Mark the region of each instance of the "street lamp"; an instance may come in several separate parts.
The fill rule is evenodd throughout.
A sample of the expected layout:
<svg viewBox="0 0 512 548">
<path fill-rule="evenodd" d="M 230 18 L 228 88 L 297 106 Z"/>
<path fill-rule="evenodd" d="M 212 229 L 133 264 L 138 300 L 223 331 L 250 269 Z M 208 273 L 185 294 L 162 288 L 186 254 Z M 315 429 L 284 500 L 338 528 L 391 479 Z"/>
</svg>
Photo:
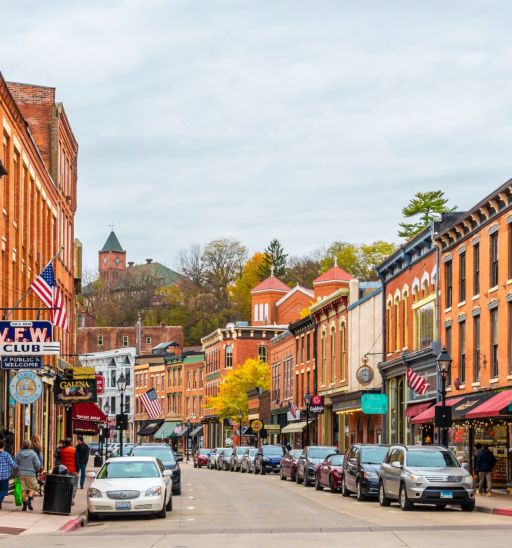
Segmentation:
<svg viewBox="0 0 512 548">
<path fill-rule="evenodd" d="M 445 346 L 437 358 L 437 364 L 442 383 L 441 394 L 441 404 L 443 420 L 441 431 L 441 443 L 443 446 L 447 446 L 447 430 L 448 426 L 446 418 L 446 382 L 450 372 L 453 361 Z"/>
<path fill-rule="evenodd" d="M 120 447 L 120 456 L 123 457 L 123 431 L 125 426 L 124 405 L 124 395 L 126 388 L 127 383 L 124 375 L 122 372 L 117 380 L 117 386 L 120 393 L 120 419 L 118 422 L 119 433 Z"/>
<path fill-rule="evenodd" d="M 241 411 L 240 410 L 238 414 L 239 422 L 239 446 L 243 445 L 242 444 L 242 422 L 244 415 L 245 414 Z"/>
<path fill-rule="evenodd" d="M 109 427 L 108 420 L 111 409 L 107 399 L 105 404 L 104 405 L 103 409 L 107 418 L 107 423 L 106 432 L 109 432 Z M 103 437 L 105 441 L 105 461 L 106 461 L 108 457 L 107 453 L 108 445 L 108 440 L 109 436 L 103 436 Z"/>
<path fill-rule="evenodd" d="M 311 403 L 311 395 L 308 390 L 304 397 L 304 402 L 306 405 L 306 446 L 310 446 L 309 427 L 309 411 Z"/>
<path fill-rule="evenodd" d="M 187 427 L 186 434 L 186 445 L 185 449 L 186 453 L 186 461 L 189 462 L 189 452 L 190 454 L 189 447 L 189 439 L 191 424 L 190 420 L 190 416 L 187 416 L 187 420 L 186 429 Z"/>
</svg>

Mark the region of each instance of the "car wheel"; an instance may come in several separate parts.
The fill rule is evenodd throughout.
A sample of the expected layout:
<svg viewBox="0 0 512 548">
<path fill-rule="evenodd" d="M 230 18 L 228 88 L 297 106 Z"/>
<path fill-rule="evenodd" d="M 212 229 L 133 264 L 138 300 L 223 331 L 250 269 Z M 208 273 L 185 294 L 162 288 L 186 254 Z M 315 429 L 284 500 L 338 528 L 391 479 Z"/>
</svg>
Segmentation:
<svg viewBox="0 0 512 548">
<path fill-rule="evenodd" d="M 435 507 L 436 510 L 441 511 L 439 510 L 443 510 L 445 509 L 445 505 L 443 504 L 436 504 Z"/>
<path fill-rule="evenodd" d="M 290 477 L 290 478 L 292 482 L 296 482 L 297 474 L 298 473 L 295 473 L 291 472 Z"/>
<path fill-rule="evenodd" d="M 87 514 L 87 519 L 89 522 L 93 522 L 97 520 L 98 518 L 98 514 L 88 511 Z"/>
<path fill-rule="evenodd" d="M 319 477 L 317 476 L 315 480 L 315 490 L 319 491 L 322 490 L 323 490 L 323 486 L 320 483 Z"/>
<path fill-rule="evenodd" d="M 311 483 L 308 477 L 308 474 L 309 473 L 305 472 L 303 480 L 303 483 L 304 487 L 308 487 L 312 484 Z"/>
<path fill-rule="evenodd" d="M 166 517 L 166 506 L 165 499 L 163 505 L 163 506 L 161 511 L 156 514 L 156 518 L 163 519 L 167 518 Z"/>
<path fill-rule="evenodd" d="M 366 496 L 363 494 L 362 490 L 361 481 L 358 481 L 356 485 L 356 498 L 358 501 L 362 501 L 366 500 Z"/>
<path fill-rule="evenodd" d="M 194 462 L 193 468 L 197 468 L 197 464 L 195 463 Z"/>
<path fill-rule="evenodd" d="M 170 498 L 169 496 L 169 501 L 167 502 L 166 509 L 168 511 L 172 511 L 173 507 L 172 494 L 172 492 Z"/>
<path fill-rule="evenodd" d="M 259 472 L 258 468 L 256 464 L 254 464 L 254 473 L 255 475 L 259 474 Z"/>
<path fill-rule="evenodd" d="M 461 506 L 461 510 L 465 512 L 470 512 L 474 511 L 475 507 L 475 501 L 470 501 L 472 502 L 462 503 Z"/>
<path fill-rule="evenodd" d="M 284 481 L 287 479 L 285 475 L 284 477 L 283 470 L 281 469 L 279 473 L 280 473 L 280 479 Z"/>
<path fill-rule="evenodd" d="M 200 468 L 203 466 L 198 464 L 197 467 L 197 468 L 201 469 Z"/>
<path fill-rule="evenodd" d="M 400 506 L 403 511 L 410 511 L 414 509 L 414 503 L 410 501 L 410 500 L 407 496 L 405 485 L 402 484 L 400 488 L 399 496 L 399 500 Z"/>
<path fill-rule="evenodd" d="M 391 502 L 391 500 L 390 499 L 386 497 L 383 482 L 381 481 L 379 485 L 379 490 L 378 494 L 379 504 L 384 507 L 390 506 Z"/>
<path fill-rule="evenodd" d="M 329 478 L 329 486 L 332 493 L 336 493 L 338 490 L 338 489 L 334 487 L 334 483 L 332 475 L 330 473 Z"/>
<path fill-rule="evenodd" d="M 347 497 L 348 497 L 352 494 L 351 491 L 348 490 L 346 486 L 346 482 L 344 478 L 342 484 L 342 496 Z"/>
</svg>

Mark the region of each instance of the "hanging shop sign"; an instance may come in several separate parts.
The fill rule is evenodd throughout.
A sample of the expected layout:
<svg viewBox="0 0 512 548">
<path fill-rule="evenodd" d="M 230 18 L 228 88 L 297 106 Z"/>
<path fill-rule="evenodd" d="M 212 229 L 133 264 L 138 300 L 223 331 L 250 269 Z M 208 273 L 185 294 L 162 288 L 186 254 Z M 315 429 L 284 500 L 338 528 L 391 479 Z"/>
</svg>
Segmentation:
<svg viewBox="0 0 512 548">
<path fill-rule="evenodd" d="M 0 356 L 32 356 L 55 355 L 60 353 L 60 342 L 52 342 L 53 327 L 50 321 L 0 321 Z"/>
<path fill-rule="evenodd" d="M 94 367 L 86 367 L 79 366 L 77 367 L 64 367 L 64 374 L 69 378 L 75 380 L 92 379 L 96 379 L 96 371 Z"/>
<path fill-rule="evenodd" d="M 388 411 L 388 396 L 385 394 L 363 394 L 361 397 L 361 409 L 364 414 L 386 414 Z"/>
<path fill-rule="evenodd" d="M 0 359 L 0 369 L 6 370 L 29 369 L 40 369 L 42 366 L 42 358 L 34 356 L 5 356 Z"/>
<path fill-rule="evenodd" d="M 96 387 L 96 379 L 91 379 L 73 380 L 63 379 L 55 382 L 54 387 L 55 402 L 58 404 L 85 402 L 96 402 L 97 398 Z"/>
<path fill-rule="evenodd" d="M 311 398 L 311 403 L 309 408 L 309 412 L 315 414 L 323 414 L 324 412 L 324 396 L 317 395 L 313 395 Z"/>
<path fill-rule="evenodd" d="M 254 432 L 258 432 L 262 430 L 264 425 L 262 421 L 258 419 L 251 421 L 251 428 Z"/>
<path fill-rule="evenodd" d="M 38 400 L 42 393 L 43 387 L 41 380 L 36 373 L 29 371 L 19 371 L 11 380 L 9 385 L 10 395 L 14 400 L 21 404 L 28 405 L 32 404 Z"/>
</svg>

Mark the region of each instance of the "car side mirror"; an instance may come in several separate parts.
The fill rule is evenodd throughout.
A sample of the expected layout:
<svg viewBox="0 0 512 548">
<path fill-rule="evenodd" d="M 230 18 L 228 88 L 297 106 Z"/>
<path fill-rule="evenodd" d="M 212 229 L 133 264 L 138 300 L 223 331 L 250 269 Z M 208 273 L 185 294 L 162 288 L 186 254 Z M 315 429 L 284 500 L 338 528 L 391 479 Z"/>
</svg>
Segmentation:
<svg viewBox="0 0 512 548">
<path fill-rule="evenodd" d="M 166 477 L 171 477 L 172 475 L 172 471 L 167 469 L 163 471 L 163 476 Z"/>
<path fill-rule="evenodd" d="M 403 468 L 402 464 L 398 461 L 393 461 L 391 464 L 392 467 L 394 468 L 401 469 Z"/>
<path fill-rule="evenodd" d="M 87 477 L 92 478 L 92 479 L 96 478 L 96 472 L 91 471 L 86 473 Z"/>
</svg>

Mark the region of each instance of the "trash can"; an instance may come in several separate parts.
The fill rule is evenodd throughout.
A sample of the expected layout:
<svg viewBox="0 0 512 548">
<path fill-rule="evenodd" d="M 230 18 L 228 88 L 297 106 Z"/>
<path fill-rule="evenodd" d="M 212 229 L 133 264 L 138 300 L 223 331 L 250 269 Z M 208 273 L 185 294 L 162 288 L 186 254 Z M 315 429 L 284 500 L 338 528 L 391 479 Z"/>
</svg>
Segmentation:
<svg viewBox="0 0 512 548">
<path fill-rule="evenodd" d="M 94 457 L 94 467 L 101 467 L 103 463 L 103 459 L 102 459 L 101 455 L 97 454 Z"/>
<path fill-rule="evenodd" d="M 71 510 L 73 495 L 73 488 L 75 477 L 71 475 L 51 474 L 47 474 L 45 484 L 45 488 L 43 502 L 43 513 L 67 515 L 71 514 Z"/>
</svg>

